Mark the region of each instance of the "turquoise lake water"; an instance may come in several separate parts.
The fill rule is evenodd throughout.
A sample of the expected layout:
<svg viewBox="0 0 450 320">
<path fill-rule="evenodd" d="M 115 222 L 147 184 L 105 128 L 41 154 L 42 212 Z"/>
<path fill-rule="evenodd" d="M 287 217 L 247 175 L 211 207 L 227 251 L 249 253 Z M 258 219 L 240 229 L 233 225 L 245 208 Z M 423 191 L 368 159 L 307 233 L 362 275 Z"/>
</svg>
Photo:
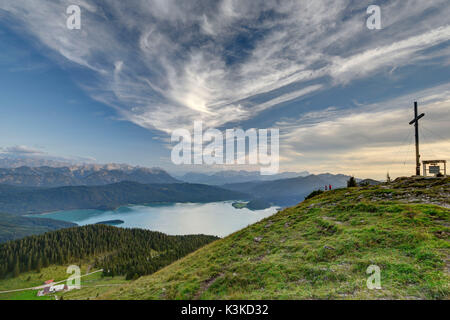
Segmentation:
<svg viewBox="0 0 450 320">
<path fill-rule="evenodd" d="M 201 204 L 197 203 L 186 203 L 164 204 L 145 206 L 126 206 L 113 211 L 83 210 L 63 211 L 39 215 L 42 217 L 71 222 L 76 223 L 81 226 L 109 220 L 122 220 L 125 222 L 119 227 L 132 228 L 139 228 L 162 232 L 171 235 L 205 234 L 223 237 L 261 220 L 276 213 L 278 208 L 274 207 L 263 210 L 253 211 L 246 209 L 236 209 L 232 206 L 232 202 L 221 202 Z"/>
</svg>

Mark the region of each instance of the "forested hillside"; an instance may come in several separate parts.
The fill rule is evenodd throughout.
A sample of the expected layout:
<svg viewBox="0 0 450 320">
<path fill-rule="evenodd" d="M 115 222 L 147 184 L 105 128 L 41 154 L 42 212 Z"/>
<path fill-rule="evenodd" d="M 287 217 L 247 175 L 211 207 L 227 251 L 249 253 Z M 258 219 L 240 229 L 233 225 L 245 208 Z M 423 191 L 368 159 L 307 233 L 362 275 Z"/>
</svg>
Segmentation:
<svg viewBox="0 0 450 320">
<path fill-rule="evenodd" d="M 59 230 L 41 235 L 27 237 L 23 239 L 0 244 L 0 277 L 16 276 L 23 272 L 34 270 L 39 270 L 50 265 L 62 265 L 70 263 L 76 263 L 87 258 L 96 258 L 95 267 L 104 269 L 104 275 L 126 275 L 129 279 L 152 273 L 191 252 L 217 239 L 216 237 L 201 235 L 177 236 L 170 236 L 157 232 L 139 229 L 125 229 L 102 225 L 92 225 L 88 226 Z"/>
<path fill-rule="evenodd" d="M 23 217 L 19 216 L 0 213 L 0 243 L 21 238 L 32 235 L 39 234 L 59 229 L 72 227 L 76 226 L 76 224 L 68 222 L 54 220 L 50 219 L 40 218 Z"/>
<path fill-rule="evenodd" d="M 63 210 L 86 209 L 112 210 L 122 205 L 135 204 L 146 204 L 162 202 L 208 202 L 243 199 L 247 196 L 239 192 L 232 191 L 213 186 L 189 184 L 158 184 L 146 185 L 133 182 L 120 182 L 120 183 L 102 186 L 83 186 L 63 187 L 44 189 L 43 188 L 31 189 L 27 188 L 22 192 L 16 187 L 12 187 L 13 192 L 7 192 L 7 186 L 1 187 L 4 191 L 0 193 L 0 212 L 19 214 L 39 213 Z"/>
</svg>

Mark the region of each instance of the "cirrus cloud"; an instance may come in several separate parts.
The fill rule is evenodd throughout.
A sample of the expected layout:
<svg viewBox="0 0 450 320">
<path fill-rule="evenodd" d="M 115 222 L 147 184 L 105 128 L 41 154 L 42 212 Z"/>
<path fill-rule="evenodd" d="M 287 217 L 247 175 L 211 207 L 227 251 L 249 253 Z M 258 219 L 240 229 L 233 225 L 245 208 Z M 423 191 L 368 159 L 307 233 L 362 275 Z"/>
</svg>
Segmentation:
<svg viewBox="0 0 450 320">
<path fill-rule="evenodd" d="M 348 2 L 344 0 L 298 1 L 239 1 L 235 0 L 207 1 L 140 0 L 126 1 L 57 0 L 53 1 L 4 0 L 0 4 L 0 17 L 13 21 L 17 30 L 30 34 L 52 51 L 51 57 L 69 69 L 76 65 L 92 71 L 94 76 L 78 81 L 92 97 L 116 109 L 120 116 L 143 127 L 168 132 L 179 127 L 191 127 L 194 120 L 202 120 L 211 127 L 218 127 L 252 118 L 266 110 L 288 102 L 298 101 L 308 95 L 316 94 L 328 88 L 371 76 L 376 73 L 447 54 L 442 47 L 425 54 L 424 50 L 437 47 L 450 40 L 450 27 L 448 23 L 450 8 L 445 0 L 422 1 L 412 0 L 396 0 L 383 5 L 383 31 L 370 33 L 365 27 L 366 11 L 369 1 Z M 78 31 L 66 30 L 64 9 L 70 4 L 79 4 L 82 9 L 82 29 Z"/>
</svg>

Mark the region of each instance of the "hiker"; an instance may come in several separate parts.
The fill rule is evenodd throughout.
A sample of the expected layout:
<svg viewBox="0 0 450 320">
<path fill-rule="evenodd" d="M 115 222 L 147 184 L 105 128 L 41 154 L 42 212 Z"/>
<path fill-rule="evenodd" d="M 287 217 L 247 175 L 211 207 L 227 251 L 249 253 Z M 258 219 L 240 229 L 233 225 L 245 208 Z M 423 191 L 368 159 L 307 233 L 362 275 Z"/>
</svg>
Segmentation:
<svg viewBox="0 0 450 320">
<path fill-rule="evenodd" d="M 326 184 L 325 187 L 325 191 L 327 191 L 328 190 Z"/>
<path fill-rule="evenodd" d="M 329 190 L 331 191 L 332 190 L 332 186 L 330 184 L 329 186 Z"/>
</svg>

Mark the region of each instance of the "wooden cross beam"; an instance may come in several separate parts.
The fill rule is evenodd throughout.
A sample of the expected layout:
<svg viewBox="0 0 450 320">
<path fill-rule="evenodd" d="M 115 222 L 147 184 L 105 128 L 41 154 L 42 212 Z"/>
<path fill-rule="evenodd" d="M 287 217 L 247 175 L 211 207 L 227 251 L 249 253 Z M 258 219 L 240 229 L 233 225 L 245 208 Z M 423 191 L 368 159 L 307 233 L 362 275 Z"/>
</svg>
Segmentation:
<svg viewBox="0 0 450 320">
<path fill-rule="evenodd" d="M 415 118 L 408 124 L 413 125 L 414 123 L 415 129 L 415 134 L 416 154 L 416 176 L 420 176 L 420 172 L 421 166 L 420 162 L 419 141 L 419 120 L 425 116 L 424 112 L 423 114 L 418 115 L 418 105 L 416 101 L 414 104 L 414 114 Z"/>
</svg>

